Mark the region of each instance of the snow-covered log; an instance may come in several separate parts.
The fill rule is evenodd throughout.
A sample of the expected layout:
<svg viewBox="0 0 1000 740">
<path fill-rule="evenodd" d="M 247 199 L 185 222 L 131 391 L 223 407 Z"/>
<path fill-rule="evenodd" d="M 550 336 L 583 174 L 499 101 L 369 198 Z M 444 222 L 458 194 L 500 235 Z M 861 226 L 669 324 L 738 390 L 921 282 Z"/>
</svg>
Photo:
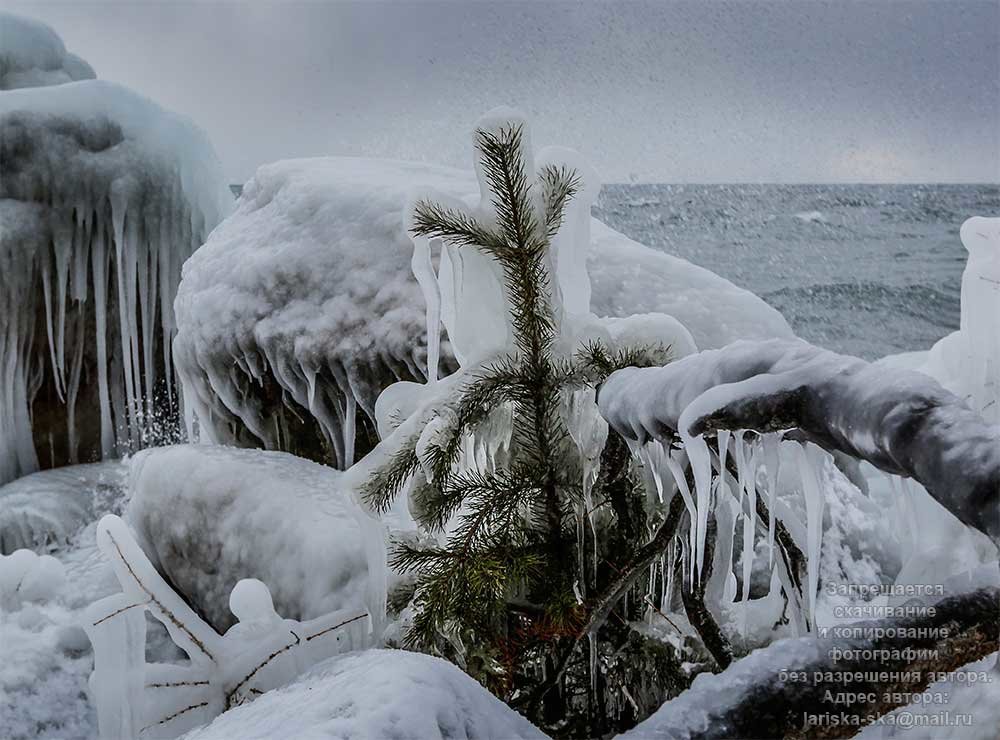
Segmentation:
<svg viewBox="0 0 1000 740">
<path fill-rule="evenodd" d="M 675 432 L 691 437 L 718 430 L 752 430 L 763 433 L 792 429 L 825 449 L 842 452 L 867 461 L 886 472 L 918 480 L 932 496 L 960 520 L 994 538 L 1000 538 L 1000 427 L 988 425 L 981 416 L 926 375 L 911 371 L 891 369 L 817 348 L 802 341 L 771 340 L 762 342 L 739 341 L 719 350 L 707 350 L 660 368 L 628 368 L 614 373 L 599 391 L 599 407 L 609 423 L 625 437 L 642 442 L 653 437 L 668 441 Z"/>
<path fill-rule="evenodd" d="M 382 389 L 398 380 L 424 381 L 427 375 L 427 327 L 423 294 L 411 270 L 415 248 L 405 230 L 404 209 L 417 191 L 428 188 L 472 206 L 480 200 L 479 186 L 473 173 L 425 164 L 348 158 L 322 158 L 279 162 L 261 167 L 245 188 L 236 209 L 186 265 L 176 304 L 179 332 L 175 342 L 178 371 L 185 385 L 185 398 L 204 438 L 226 443 L 279 449 L 344 467 L 376 443 L 374 403 Z M 700 267 L 645 247 L 592 220 L 588 264 L 593 284 L 590 308 L 598 315 L 624 317 L 639 313 L 669 314 L 686 327 L 698 348 L 717 347 L 739 338 L 791 337 L 791 330 L 779 313 L 752 294 Z M 450 342 L 441 345 L 441 371 L 452 371 L 457 365 Z M 439 268 L 437 248 L 433 248 L 432 269 Z M 460 268 L 450 266 L 452 277 L 463 274 Z"/>
<path fill-rule="evenodd" d="M 257 578 L 269 587 L 276 609 L 287 618 L 309 620 L 353 602 L 371 604 L 371 612 L 378 621 L 385 595 L 371 591 L 370 572 L 378 579 L 385 571 L 382 527 L 368 518 L 340 483 L 340 472 L 284 453 L 198 445 L 183 445 L 142 451 L 131 462 L 131 499 L 125 515 L 152 564 L 217 631 L 222 632 L 234 623 L 227 605 L 229 594 L 241 578 Z"/>
<path fill-rule="evenodd" d="M 62 40 L 52 29 L 41 22 L 0 11 L 0 90 L 56 85 L 95 77 L 94 71 L 88 63 L 76 55 L 68 52 Z"/>
<path fill-rule="evenodd" d="M 97 457 L 108 458 L 152 442 L 162 432 L 158 414 L 175 396 L 171 351 L 174 322 L 172 306 L 182 264 L 233 205 L 220 166 L 207 137 L 189 121 L 114 83 L 89 80 L 58 85 L 8 91 L 0 95 L 0 412 L 0 483 L 37 470 Z"/>
<path fill-rule="evenodd" d="M 871 721 L 916 697 L 941 674 L 946 674 L 998 650 L 996 625 L 1000 620 L 1000 594 L 995 587 L 943 599 L 919 616 L 843 625 L 823 636 L 780 640 L 737 661 L 720 674 L 700 674 L 686 692 L 671 700 L 621 738 L 632 740 L 659 738 L 677 740 L 765 737 L 850 737 Z M 820 722 L 831 716 L 838 724 L 807 726 L 809 716 Z M 984 672 L 973 677 L 981 681 L 994 681 L 996 676 Z M 854 697 L 849 703 L 835 703 L 836 697 L 848 694 Z"/>
<path fill-rule="evenodd" d="M 545 738 L 544 734 L 454 665 L 438 658 L 402 650 L 371 650 L 335 657 L 316 666 L 294 683 L 266 694 L 250 704 L 233 708 L 208 725 L 187 735 L 187 740 L 205 740 L 221 738 L 261 739 L 279 737 L 331 740 L 343 738 L 395 738 L 399 740 L 429 740 L 487 738 Z"/>
</svg>

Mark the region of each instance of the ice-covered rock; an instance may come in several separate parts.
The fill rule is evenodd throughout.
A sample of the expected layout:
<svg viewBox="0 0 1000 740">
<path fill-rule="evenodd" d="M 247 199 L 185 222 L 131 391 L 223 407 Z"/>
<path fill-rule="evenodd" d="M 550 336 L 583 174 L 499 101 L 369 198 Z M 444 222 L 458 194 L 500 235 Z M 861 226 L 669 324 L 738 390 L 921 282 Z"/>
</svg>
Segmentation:
<svg viewBox="0 0 1000 740">
<path fill-rule="evenodd" d="M 235 621 L 229 609 L 229 595 L 240 579 L 256 578 L 268 586 L 277 612 L 290 619 L 311 619 L 351 603 L 368 603 L 381 597 L 369 593 L 369 558 L 381 558 L 379 568 L 384 568 L 384 553 L 370 552 L 368 538 L 381 538 L 381 529 L 373 533 L 372 522 L 341 484 L 339 471 L 284 453 L 200 445 L 185 445 L 146 450 L 136 455 L 131 462 L 131 498 L 126 515 L 151 563 L 220 634 Z"/>
<path fill-rule="evenodd" d="M 0 99 L 0 302 L 0 483 L 39 469 L 119 454 L 163 437 L 162 410 L 175 395 L 171 351 L 174 322 L 172 305 L 182 263 L 233 206 L 221 168 L 207 137 L 189 121 L 114 83 L 88 80 L 60 85 L 5 91 Z"/>
<path fill-rule="evenodd" d="M 42 552 L 63 548 L 85 527 L 100 515 L 116 508 L 124 501 L 127 467 L 118 460 L 109 462 L 70 466 L 35 473 L 0 486 L 0 554 L 8 554 L 18 549 L 27 548 Z"/>
<path fill-rule="evenodd" d="M 95 72 L 88 63 L 76 55 L 68 52 L 61 38 L 49 27 L 39 21 L 0 11 L 0 90 L 47 86 L 94 78 Z"/>
<path fill-rule="evenodd" d="M 344 466 L 350 446 L 345 430 L 357 431 L 356 453 L 364 453 L 377 441 L 374 405 L 380 391 L 397 380 L 426 380 L 427 326 L 423 293 L 413 273 L 414 248 L 405 228 L 405 208 L 417 193 L 432 188 L 438 196 L 475 208 L 481 197 L 474 173 L 425 164 L 348 158 L 323 158 L 279 162 L 261 167 L 245 188 L 235 211 L 186 265 L 175 305 L 179 330 L 175 343 L 178 372 L 185 385 L 185 399 L 205 439 L 240 445 L 261 445 Z M 599 316 L 626 317 L 636 313 L 667 314 L 680 322 L 698 347 L 717 347 L 739 338 L 791 337 L 791 330 L 779 313 L 752 294 L 702 268 L 638 244 L 592 219 L 587 264 L 592 285 L 589 308 Z M 439 249 L 431 249 L 432 268 L 444 282 L 483 272 L 465 268 L 452 257 L 475 261 L 478 255 L 451 250 L 445 265 L 438 262 Z M 475 310 L 475 299 L 488 304 L 489 286 L 462 286 L 472 302 L 459 308 L 464 314 Z M 580 266 L 568 257 L 555 269 L 567 279 L 579 278 Z M 456 368 L 452 345 L 441 344 L 441 372 Z M 572 311 L 579 311 L 580 295 L 566 295 Z M 441 319 L 454 327 L 445 302 Z"/>
<path fill-rule="evenodd" d="M 401 650 L 370 650 L 335 657 L 323 662 L 286 687 L 266 693 L 252 703 L 228 711 L 208 725 L 185 735 L 185 740 L 206 740 L 225 737 L 254 738 L 293 737 L 314 740 L 347 740 L 353 738 L 395 738 L 399 740 L 431 740 L 449 738 L 544 738 L 540 731 L 454 665 L 438 658 Z"/>
</svg>

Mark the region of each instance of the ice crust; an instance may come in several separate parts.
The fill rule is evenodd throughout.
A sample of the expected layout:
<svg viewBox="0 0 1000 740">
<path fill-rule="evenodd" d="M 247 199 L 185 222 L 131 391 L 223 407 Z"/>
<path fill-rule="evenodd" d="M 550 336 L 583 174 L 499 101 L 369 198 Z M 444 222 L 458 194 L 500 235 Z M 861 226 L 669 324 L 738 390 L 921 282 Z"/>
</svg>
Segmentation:
<svg viewBox="0 0 1000 740">
<path fill-rule="evenodd" d="M 149 444 L 159 434 L 157 395 L 168 400 L 175 395 L 171 350 L 174 322 L 172 304 L 182 263 L 233 206 L 218 160 L 206 136 L 191 122 L 118 85 L 96 80 L 10 91 L 0 94 L 0 158 L 3 162 L 0 199 L 0 483 L 37 470 L 99 456 L 106 458 Z"/>
<path fill-rule="evenodd" d="M 282 737 L 316 740 L 347 740 L 355 738 L 395 738 L 399 740 L 416 740 L 492 738 L 543 738 L 544 734 L 452 664 L 438 658 L 401 650 L 370 650 L 332 658 L 309 671 L 289 686 L 267 693 L 250 704 L 228 711 L 209 725 L 184 736 L 186 740 L 209 740 L 240 737 L 246 740 Z"/>
<path fill-rule="evenodd" d="M 236 209 L 186 265 L 175 305 L 179 330 L 175 343 L 177 365 L 193 425 L 205 440 L 290 451 L 343 467 L 347 456 L 344 431 L 351 398 L 356 406 L 357 453 L 364 453 L 375 442 L 375 400 L 383 389 L 397 380 L 424 381 L 427 376 L 427 319 L 424 294 L 412 272 L 414 247 L 405 229 L 406 206 L 425 192 L 473 209 L 481 198 L 474 173 L 426 164 L 354 158 L 322 158 L 278 162 L 261 167 L 245 188 Z M 626 317 L 636 313 L 667 314 L 681 324 L 697 347 L 717 347 L 737 338 L 791 337 L 791 330 L 780 314 L 752 294 L 699 267 L 635 243 L 583 213 L 570 212 L 566 232 L 591 243 L 587 261 L 593 287 L 589 300 L 583 287 L 571 288 L 583 269 L 579 257 L 567 251 L 555 273 L 568 281 L 560 299 L 572 314 L 587 306 L 599 316 Z M 441 374 L 456 369 L 455 347 L 465 344 L 467 361 L 498 342 L 486 338 L 505 333 L 506 321 L 493 310 L 503 295 L 477 251 L 457 250 L 426 245 L 441 285 L 441 321 L 453 336 L 440 344 Z M 564 150 L 539 151 L 539 163 L 568 155 Z M 427 285 L 426 253 L 418 258 Z M 460 305 L 454 302 L 459 294 L 468 296 Z"/>
<path fill-rule="evenodd" d="M 69 53 L 59 35 L 45 24 L 35 20 L 0 11 L 0 90 L 57 85 L 69 82 L 95 78 L 95 73 L 91 66 L 77 55 Z"/>
</svg>

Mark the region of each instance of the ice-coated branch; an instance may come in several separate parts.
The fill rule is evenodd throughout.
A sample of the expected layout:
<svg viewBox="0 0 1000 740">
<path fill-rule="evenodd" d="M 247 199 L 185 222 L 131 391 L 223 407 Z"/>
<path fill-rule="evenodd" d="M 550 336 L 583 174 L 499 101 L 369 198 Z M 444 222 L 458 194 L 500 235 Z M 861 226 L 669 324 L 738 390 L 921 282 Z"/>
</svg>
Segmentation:
<svg viewBox="0 0 1000 740">
<path fill-rule="evenodd" d="M 897 618 L 847 625 L 831 630 L 832 636 L 782 640 L 736 661 L 723 673 L 701 678 L 687 691 L 662 706 L 653 715 L 620 738 L 624 740 L 660 738 L 675 740 L 745 737 L 824 738 L 852 737 L 863 726 L 909 701 L 909 697 L 921 693 L 939 676 L 985 657 L 998 648 L 996 625 L 1000 617 L 1000 592 L 992 587 L 938 601 L 933 609 L 915 617 Z M 842 722 L 816 727 L 806 726 L 806 717 L 839 716 Z M 865 651 L 874 651 L 885 656 L 874 671 Z M 857 700 L 847 703 L 836 703 L 837 695 L 851 694 Z"/>
<path fill-rule="evenodd" d="M 831 452 L 838 451 L 867 461 L 883 471 L 918 480 L 933 497 L 960 520 L 997 540 L 1000 528 L 1000 427 L 990 426 L 964 402 L 921 373 L 877 366 L 853 357 L 836 354 L 800 341 L 772 340 L 762 342 L 738 341 L 721 349 L 701 352 L 660 368 L 626 368 L 611 375 L 600 390 L 598 404 L 608 423 L 626 438 L 643 442 L 652 437 L 668 441 L 675 432 L 693 436 L 713 431 L 745 429 L 761 433 L 795 428 L 806 438 Z"/>
</svg>

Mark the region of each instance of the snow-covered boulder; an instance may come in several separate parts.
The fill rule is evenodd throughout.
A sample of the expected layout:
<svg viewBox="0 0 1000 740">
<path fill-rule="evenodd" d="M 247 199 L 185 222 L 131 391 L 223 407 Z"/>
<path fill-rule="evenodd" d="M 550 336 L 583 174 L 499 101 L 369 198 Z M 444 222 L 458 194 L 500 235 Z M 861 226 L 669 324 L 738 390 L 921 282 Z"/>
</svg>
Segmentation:
<svg viewBox="0 0 1000 740">
<path fill-rule="evenodd" d="M 98 457 L 108 458 L 149 443 L 163 434 L 162 409 L 175 397 L 171 351 L 174 323 L 172 305 L 182 263 L 204 240 L 208 233 L 233 207 L 216 154 L 204 133 L 189 121 L 116 84 L 94 80 L 22 89 L 0 93 L 0 302 L 0 462 L 0 483 L 37 470 Z"/>
<path fill-rule="evenodd" d="M 247 740 L 280 737 L 325 740 L 363 738 L 393 738 L 397 740 L 422 740 L 472 738 L 544 738 L 540 731 L 454 665 L 434 657 L 402 650 L 370 650 L 335 657 L 316 666 L 291 685 L 266 693 L 253 702 L 227 711 L 208 725 L 184 736 L 186 740 L 203 740 L 238 737 Z"/>
<path fill-rule="evenodd" d="M 369 602 L 368 565 L 371 545 L 382 546 L 380 530 L 373 534 L 370 521 L 339 483 L 339 471 L 284 453 L 198 445 L 184 445 L 144 450 L 131 460 L 131 497 L 126 514 L 142 548 L 154 566 L 220 634 L 235 622 L 229 607 L 229 596 L 239 579 L 256 578 L 269 587 L 276 610 L 286 618 L 306 620 L 343 608 L 347 604 Z"/>
<path fill-rule="evenodd" d="M 58 549 L 66 545 L 84 528 L 101 514 L 114 509 L 123 499 L 127 468 L 117 460 L 110 462 L 71 466 L 35 473 L 0 486 L 0 554 L 9 554 L 18 549 L 25 548 L 41 552 Z"/>
<path fill-rule="evenodd" d="M 285 450 L 345 467 L 357 429 L 359 454 L 376 442 L 374 403 L 380 391 L 397 380 L 425 380 L 427 350 L 424 299 L 410 266 L 414 247 L 404 228 L 404 211 L 415 193 L 429 188 L 473 206 L 481 197 L 474 173 L 426 164 L 349 158 L 320 158 L 277 162 L 260 168 L 245 188 L 236 209 L 186 265 L 175 305 L 179 331 L 175 344 L 178 372 L 185 386 L 185 401 L 196 415 L 204 437 L 215 441 Z M 755 296 L 708 271 L 677 258 L 648 249 L 594 220 L 588 266 L 593 286 L 591 309 L 598 315 L 623 317 L 636 313 L 667 313 L 683 324 L 699 348 L 718 347 L 738 338 L 791 337 L 792 331 L 779 313 Z M 441 351 L 444 370 L 456 368 L 451 346 L 446 341 Z"/>
<path fill-rule="evenodd" d="M 76 55 L 68 52 L 61 38 L 49 27 L 41 22 L 0 11 L 0 90 L 9 90 L 28 87 L 39 87 L 95 78 L 94 70 L 88 63 Z"/>
</svg>

